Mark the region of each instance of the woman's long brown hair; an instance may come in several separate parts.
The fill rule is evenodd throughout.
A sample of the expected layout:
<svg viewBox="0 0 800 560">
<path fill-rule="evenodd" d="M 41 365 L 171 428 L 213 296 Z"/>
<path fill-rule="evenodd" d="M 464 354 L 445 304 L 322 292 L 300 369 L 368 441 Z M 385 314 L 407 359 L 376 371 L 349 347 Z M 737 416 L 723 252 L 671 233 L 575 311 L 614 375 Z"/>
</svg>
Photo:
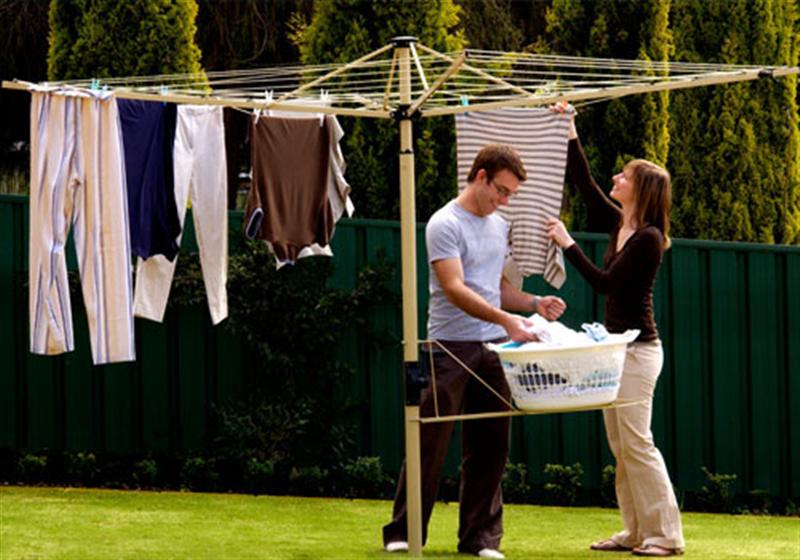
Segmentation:
<svg viewBox="0 0 800 560">
<path fill-rule="evenodd" d="M 661 231 L 664 238 L 664 249 L 670 248 L 671 242 L 669 235 L 671 203 L 671 179 L 669 173 L 659 165 L 643 159 L 634 159 L 625 166 L 632 174 L 636 207 L 635 219 L 637 228 L 641 228 L 651 225 L 656 227 Z"/>
</svg>

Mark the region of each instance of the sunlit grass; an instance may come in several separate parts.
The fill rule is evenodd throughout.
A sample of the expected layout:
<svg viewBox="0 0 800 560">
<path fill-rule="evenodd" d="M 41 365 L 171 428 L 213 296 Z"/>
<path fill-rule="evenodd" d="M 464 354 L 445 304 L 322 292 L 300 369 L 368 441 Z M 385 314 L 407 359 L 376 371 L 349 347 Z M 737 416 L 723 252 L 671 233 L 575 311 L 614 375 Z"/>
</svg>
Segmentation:
<svg viewBox="0 0 800 560">
<path fill-rule="evenodd" d="M 381 526 L 388 521 L 392 503 L 384 501 L 166 492 L 117 491 L 84 489 L 7 487 L 0 489 L 0 558 L 83 558 L 224 558 L 315 559 L 404 558 L 381 551 Z M 619 518 L 616 510 L 591 508 L 565 508 L 507 505 L 505 511 L 505 537 L 501 548 L 510 559 L 579 558 L 607 559 L 609 555 L 588 551 L 589 541 L 608 536 L 618 528 Z M 683 514 L 688 557 L 723 559 L 732 558 L 777 559 L 800 558 L 800 518 Z M 455 553 L 458 510 L 457 504 L 437 503 L 434 511 L 425 556 L 440 558 L 466 558 Z"/>
</svg>

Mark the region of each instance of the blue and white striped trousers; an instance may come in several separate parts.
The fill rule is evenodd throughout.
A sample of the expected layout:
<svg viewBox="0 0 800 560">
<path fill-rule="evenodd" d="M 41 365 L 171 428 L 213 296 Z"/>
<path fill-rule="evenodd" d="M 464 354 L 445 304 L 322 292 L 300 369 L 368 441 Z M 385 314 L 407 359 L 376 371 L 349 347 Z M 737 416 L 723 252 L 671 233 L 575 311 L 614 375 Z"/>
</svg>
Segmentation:
<svg viewBox="0 0 800 560">
<path fill-rule="evenodd" d="M 32 353 L 52 355 L 74 350 L 74 340 L 65 255 L 65 248 L 69 230 L 72 225 L 90 336 L 94 364 L 135 360 L 131 265 L 126 189 L 121 135 L 116 100 L 82 91 L 51 93 L 33 91 L 31 110 L 31 176 L 29 264 L 29 302 L 31 349 Z"/>
</svg>

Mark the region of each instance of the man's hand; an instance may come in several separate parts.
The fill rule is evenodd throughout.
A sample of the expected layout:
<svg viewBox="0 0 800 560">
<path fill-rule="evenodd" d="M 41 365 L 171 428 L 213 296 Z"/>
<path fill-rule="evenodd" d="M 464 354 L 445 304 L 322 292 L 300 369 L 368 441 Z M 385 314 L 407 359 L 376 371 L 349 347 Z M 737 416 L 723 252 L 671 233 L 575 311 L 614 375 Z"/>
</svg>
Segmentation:
<svg viewBox="0 0 800 560">
<path fill-rule="evenodd" d="M 507 313 L 502 325 L 511 339 L 516 342 L 524 342 L 537 341 L 538 337 L 532 332 L 533 323 L 529 319 L 513 314 Z"/>
<path fill-rule="evenodd" d="M 552 321 L 556 320 L 562 315 L 566 308 L 565 302 L 560 298 L 556 296 L 543 296 L 538 298 L 537 307 L 536 312 L 547 320 Z"/>
</svg>

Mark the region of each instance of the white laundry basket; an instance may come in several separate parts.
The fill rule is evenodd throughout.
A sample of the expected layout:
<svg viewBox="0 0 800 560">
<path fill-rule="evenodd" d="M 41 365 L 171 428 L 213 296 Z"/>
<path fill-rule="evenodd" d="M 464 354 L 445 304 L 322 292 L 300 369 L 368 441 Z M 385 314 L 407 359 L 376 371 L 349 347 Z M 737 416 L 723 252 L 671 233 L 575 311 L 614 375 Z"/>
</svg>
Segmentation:
<svg viewBox="0 0 800 560">
<path fill-rule="evenodd" d="M 558 346 L 544 343 L 530 343 L 517 347 L 501 344 L 492 344 L 488 347 L 499 354 L 515 404 L 520 410 L 535 411 L 551 410 L 560 411 L 606 405 L 617 399 L 627 344 L 639 335 L 639 330 L 629 330 L 620 334 L 611 334 L 603 341 Z"/>
</svg>

